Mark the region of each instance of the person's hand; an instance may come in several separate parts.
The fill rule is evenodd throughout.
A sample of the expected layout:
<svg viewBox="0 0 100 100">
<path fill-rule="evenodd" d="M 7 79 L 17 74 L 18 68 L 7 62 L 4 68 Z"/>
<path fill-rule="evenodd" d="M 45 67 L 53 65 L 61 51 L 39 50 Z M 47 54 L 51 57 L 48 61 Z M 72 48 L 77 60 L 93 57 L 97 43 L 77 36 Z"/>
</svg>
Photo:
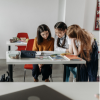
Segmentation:
<svg viewBox="0 0 100 100">
<path fill-rule="evenodd" d="M 71 43 L 74 44 L 76 39 L 77 38 L 71 38 Z"/>
<path fill-rule="evenodd" d="M 43 64 L 38 64 L 39 68 L 40 73 L 41 71 L 41 67 L 42 69 Z"/>
<path fill-rule="evenodd" d="M 66 49 L 66 53 L 69 53 L 69 49 Z"/>
<path fill-rule="evenodd" d="M 98 94 L 93 95 L 99 100 L 100 100 L 100 95 Z"/>
<path fill-rule="evenodd" d="M 72 38 L 73 43 L 76 39 L 77 38 Z"/>
</svg>

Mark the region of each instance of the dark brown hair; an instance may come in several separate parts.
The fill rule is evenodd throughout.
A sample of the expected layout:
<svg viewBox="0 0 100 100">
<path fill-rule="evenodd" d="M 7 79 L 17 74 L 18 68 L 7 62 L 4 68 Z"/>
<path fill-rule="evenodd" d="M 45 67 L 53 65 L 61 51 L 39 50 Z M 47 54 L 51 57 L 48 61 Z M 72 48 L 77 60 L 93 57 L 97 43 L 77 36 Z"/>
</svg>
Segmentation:
<svg viewBox="0 0 100 100">
<path fill-rule="evenodd" d="M 91 60 L 90 57 L 90 53 L 92 52 L 91 39 L 89 35 L 88 36 L 88 32 L 83 29 L 81 29 L 81 27 L 77 25 L 72 25 L 68 27 L 67 31 L 67 35 L 71 38 L 75 38 L 81 42 L 81 49 L 80 54 L 81 58 L 85 59 L 86 61 L 90 61 Z M 84 50 L 85 47 L 85 52 Z"/>
<path fill-rule="evenodd" d="M 63 22 L 57 22 L 54 27 L 54 28 L 59 30 L 60 31 L 65 31 L 67 29 L 67 25 Z M 60 40 L 60 38 L 57 39 L 57 45 L 58 47 L 62 47 L 62 49 L 64 45 L 66 40 L 66 35 L 65 33 L 65 37 L 61 45 L 59 44 Z"/>
<path fill-rule="evenodd" d="M 44 24 L 43 24 L 39 26 L 38 25 L 37 32 L 37 41 L 39 46 L 43 41 L 43 39 L 41 35 L 42 32 L 47 31 L 49 32 L 49 35 L 47 39 L 48 40 L 52 39 L 51 38 L 51 32 L 48 26 Z"/>
</svg>

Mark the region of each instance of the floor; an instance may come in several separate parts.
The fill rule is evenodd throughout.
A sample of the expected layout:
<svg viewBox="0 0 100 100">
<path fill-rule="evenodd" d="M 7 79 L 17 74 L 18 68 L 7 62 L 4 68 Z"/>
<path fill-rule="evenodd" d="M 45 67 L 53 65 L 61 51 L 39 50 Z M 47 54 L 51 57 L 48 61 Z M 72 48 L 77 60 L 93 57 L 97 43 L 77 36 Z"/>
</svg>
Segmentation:
<svg viewBox="0 0 100 100">
<path fill-rule="evenodd" d="M 14 82 L 23 82 L 24 80 L 24 65 L 15 65 L 13 68 L 13 76 Z M 52 74 L 53 82 L 63 82 L 63 65 L 53 65 Z M 1 75 L 5 74 L 6 77 L 7 75 L 6 70 L 7 72 L 8 68 L 6 64 L 6 60 L 4 59 L 0 59 L 0 78 L 1 76 Z M 33 79 L 32 75 L 32 71 L 30 70 L 26 70 L 26 73 L 25 82 L 34 82 Z M 71 72 L 69 81 L 72 82 L 73 80 L 73 76 Z M 39 82 L 42 82 L 42 75 L 40 75 L 39 78 Z"/>
<path fill-rule="evenodd" d="M 24 82 L 24 65 L 14 65 L 13 70 L 13 76 L 14 82 Z M 63 65 L 58 65 L 60 64 L 56 65 L 53 65 L 52 74 L 53 82 L 63 82 L 63 67 L 64 69 Z M 1 79 L 1 75 L 5 74 L 6 77 L 7 75 L 6 71 L 8 71 L 8 68 L 6 64 L 6 60 L 4 59 L 0 59 L 0 77 Z M 34 82 L 33 79 L 32 75 L 32 71 L 30 70 L 26 70 L 26 75 L 25 82 Z M 69 82 L 73 82 L 73 75 L 74 74 L 70 73 L 70 77 Z M 42 75 L 40 75 L 39 78 L 39 82 L 43 82 L 42 79 Z M 100 69 L 99 67 L 98 74 L 99 76 Z M 100 61 L 99 62 L 100 64 Z"/>
</svg>

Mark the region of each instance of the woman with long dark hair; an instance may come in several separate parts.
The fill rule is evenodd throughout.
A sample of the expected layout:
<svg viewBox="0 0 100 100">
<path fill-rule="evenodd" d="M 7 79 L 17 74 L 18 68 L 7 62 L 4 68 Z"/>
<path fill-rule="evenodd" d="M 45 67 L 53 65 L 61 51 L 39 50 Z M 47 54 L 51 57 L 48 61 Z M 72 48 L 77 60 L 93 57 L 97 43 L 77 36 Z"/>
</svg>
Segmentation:
<svg viewBox="0 0 100 100">
<path fill-rule="evenodd" d="M 51 32 L 48 26 L 44 24 L 43 24 L 39 26 L 38 25 L 37 32 L 37 36 L 34 40 L 33 49 L 31 50 L 36 51 L 54 51 L 54 38 L 51 37 Z M 32 75 L 34 78 L 34 82 L 38 82 L 39 80 L 38 81 L 38 77 L 42 72 L 42 80 L 45 80 L 45 82 L 49 82 L 49 76 L 52 72 L 52 68 L 50 67 L 53 65 L 49 64 L 33 64 Z"/>
<path fill-rule="evenodd" d="M 69 52 L 68 38 L 67 34 L 66 36 L 67 29 L 67 25 L 63 22 L 57 22 L 54 27 L 55 31 L 55 36 L 54 49 L 56 51 Z M 77 69 L 75 68 L 76 66 L 75 65 L 73 65 L 74 66 L 75 66 L 75 67 L 73 67 L 72 66 L 71 64 L 71 66 L 70 68 L 70 65 L 66 65 L 66 77 L 65 81 L 68 82 L 69 80 L 70 75 L 70 71 L 73 73 L 74 77 L 73 81 L 77 81 L 76 80 Z"/>
</svg>

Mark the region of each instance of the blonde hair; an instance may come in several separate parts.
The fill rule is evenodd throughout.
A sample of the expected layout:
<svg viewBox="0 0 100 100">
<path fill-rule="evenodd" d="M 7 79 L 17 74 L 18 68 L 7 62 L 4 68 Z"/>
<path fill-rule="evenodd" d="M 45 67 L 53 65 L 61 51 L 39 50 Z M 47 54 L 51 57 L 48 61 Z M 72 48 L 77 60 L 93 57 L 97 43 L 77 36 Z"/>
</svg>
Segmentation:
<svg viewBox="0 0 100 100">
<path fill-rule="evenodd" d="M 67 35 L 71 38 L 75 38 L 81 42 L 81 46 L 80 57 L 86 60 L 86 61 L 90 61 L 91 60 L 90 57 L 90 53 L 92 52 L 91 39 L 91 38 L 88 34 L 88 32 L 83 29 L 81 29 L 81 27 L 77 25 L 72 25 L 68 27 L 67 31 Z M 84 53 L 84 49 L 85 47 L 85 51 Z"/>
</svg>

